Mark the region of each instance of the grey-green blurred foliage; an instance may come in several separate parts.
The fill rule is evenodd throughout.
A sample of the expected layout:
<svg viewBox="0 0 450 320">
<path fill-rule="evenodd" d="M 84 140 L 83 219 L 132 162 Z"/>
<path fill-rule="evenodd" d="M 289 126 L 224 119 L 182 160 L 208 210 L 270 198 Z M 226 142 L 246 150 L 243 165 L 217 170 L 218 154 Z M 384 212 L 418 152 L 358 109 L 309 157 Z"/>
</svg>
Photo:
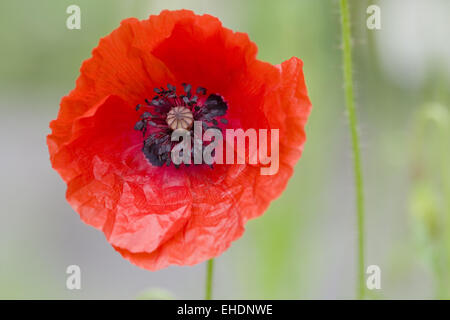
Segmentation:
<svg viewBox="0 0 450 320">
<path fill-rule="evenodd" d="M 305 76 L 313 108 L 307 127 L 307 141 L 303 155 L 285 192 L 262 217 L 248 223 L 245 235 L 217 260 L 214 282 L 215 298 L 266 298 L 285 299 L 318 298 L 353 298 L 355 285 L 355 234 L 354 194 L 349 141 L 342 89 L 339 12 L 336 1 L 296 0 L 204 1 L 142 0 L 1 0 L 0 5 L 0 140 L 2 148 L 0 160 L 1 185 L 0 266 L 0 298 L 134 298 L 149 287 L 162 287 L 181 298 L 203 298 L 204 267 L 174 267 L 155 273 L 141 270 L 124 260 L 108 245 L 99 232 L 82 224 L 64 200 L 64 185 L 50 168 L 45 142 L 49 121 L 56 117 L 60 98 L 73 88 L 81 65 L 101 38 L 117 27 L 122 19 L 132 16 L 143 19 L 164 9 L 186 8 L 217 16 L 226 27 L 247 33 L 258 46 L 260 59 L 277 64 L 295 55 L 303 60 Z M 426 1 L 427 11 L 420 8 L 425 4 L 414 1 L 401 1 L 403 6 L 396 7 L 390 1 L 350 1 L 353 24 L 355 83 L 363 151 L 366 202 L 367 265 L 376 264 L 382 268 L 382 290 L 370 293 L 368 298 L 449 298 L 450 278 L 449 105 L 449 69 L 441 59 L 446 56 L 443 39 L 436 39 L 436 49 L 423 51 L 422 40 L 429 49 L 431 40 L 418 33 L 411 36 L 418 52 L 414 57 L 407 33 L 393 36 L 412 12 L 420 17 L 421 30 L 434 23 L 431 15 L 449 9 L 448 1 Z M 83 272 L 83 288 L 79 293 L 65 290 L 65 266 L 80 262 Z M 382 8 L 383 30 L 367 30 L 365 23 L 367 5 L 376 3 Z M 82 20 L 81 30 L 68 30 L 66 9 L 69 4 L 80 5 Z M 167 297 L 166 291 L 151 291 L 149 297 Z M 421 75 L 416 61 L 422 61 Z M 450 31 L 449 22 L 442 26 Z"/>
<path fill-rule="evenodd" d="M 136 299 L 141 300 L 171 300 L 175 299 L 174 295 L 167 290 L 162 288 L 150 288 L 141 292 L 137 295 Z"/>
<path fill-rule="evenodd" d="M 415 233 L 419 250 L 423 254 L 423 258 L 434 275 L 435 298 L 450 299 L 450 172 L 450 117 L 449 108 L 437 103 L 424 104 L 417 112 L 414 135 L 411 170 L 412 189 L 411 194 L 411 212 L 413 216 Z"/>
</svg>

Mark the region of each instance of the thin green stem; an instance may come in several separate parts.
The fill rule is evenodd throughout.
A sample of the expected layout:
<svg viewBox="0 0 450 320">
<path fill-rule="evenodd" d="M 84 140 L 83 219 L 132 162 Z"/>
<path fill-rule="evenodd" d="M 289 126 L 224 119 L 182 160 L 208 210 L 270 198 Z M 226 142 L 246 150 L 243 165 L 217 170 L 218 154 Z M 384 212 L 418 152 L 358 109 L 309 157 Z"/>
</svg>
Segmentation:
<svg viewBox="0 0 450 320">
<path fill-rule="evenodd" d="M 351 32 L 350 27 L 350 14 L 347 0 L 340 0 L 343 52 L 344 82 L 346 101 L 346 106 L 349 122 L 351 135 L 353 158 L 356 195 L 357 225 L 357 233 L 358 239 L 357 252 L 358 256 L 357 261 L 357 268 L 358 272 L 357 281 L 357 292 L 356 297 L 363 300 L 365 291 L 364 276 L 364 204 L 363 183 L 361 159 L 355 107 L 353 87 L 352 70 Z"/>
<path fill-rule="evenodd" d="M 214 259 L 210 259 L 207 263 L 206 281 L 205 294 L 205 300 L 211 300 L 212 298 L 212 293 L 213 283 L 212 285 L 213 279 Z"/>
</svg>

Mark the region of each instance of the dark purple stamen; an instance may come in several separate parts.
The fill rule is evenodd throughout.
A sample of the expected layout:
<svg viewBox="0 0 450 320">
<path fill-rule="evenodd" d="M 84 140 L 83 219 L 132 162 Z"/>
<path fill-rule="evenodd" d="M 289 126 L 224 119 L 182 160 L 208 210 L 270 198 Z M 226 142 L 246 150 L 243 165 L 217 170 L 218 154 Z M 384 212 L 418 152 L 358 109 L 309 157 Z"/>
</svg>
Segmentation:
<svg viewBox="0 0 450 320">
<path fill-rule="evenodd" d="M 156 166 L 171 165 L 171 151 L 177 142 L 171 142 L 171 135 L 173 131 L 167 122 L 167 116 L 170 111 L 172 118 L 175 110 L 182 110 L 177 114 L 192 114 L 188 116 L 195 121 L 201 121 L 203 129 L 215 128 L 221 130 L 218 126 L 219 122 L 223 124 L 227 124 L 228 120 L 222 117 L 226 115 L 228 107 L 222 96 L 215 94 L 206 95 L 207 91 L 204 87 L 197 87 L 194 97 L 192 94 L 192 87 L 190 84 L 182 83 L 184 94 L 177 95 L 175 86 L 168 84 L 167 89 L 163 87 L 153 89 L 157 95 L 153 97 L 151 101 L 145 98 L 145 104 L 140 104 L 136 106 L 136 112 L 143 108 L 146 110 L 140 115 L 140 120 L 136 122 L 134 129 L 142 132 L 144 140 L 142 151 L 151 164 Z M 194 154 L 193 131 L 193 127 L 186 126 L 187 130 L 191 131 L 192 159 Z M 178 108 L 173 111 L 171 113 L 172 108 Z M 207 147 L 205 143 L 202 148 Z"/>
</svg>

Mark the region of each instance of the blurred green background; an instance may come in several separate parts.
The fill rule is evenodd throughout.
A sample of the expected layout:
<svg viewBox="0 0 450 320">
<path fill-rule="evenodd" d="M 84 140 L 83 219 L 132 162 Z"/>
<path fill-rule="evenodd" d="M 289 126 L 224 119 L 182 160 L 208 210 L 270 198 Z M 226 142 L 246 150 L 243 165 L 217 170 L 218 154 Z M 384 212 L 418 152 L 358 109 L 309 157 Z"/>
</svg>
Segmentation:
<svg viewBox="0 0 450 320">
<path fill-rule="evenodd" d="M 308 140 L 294 176 L 285 192 L 261 218 L 248 222 L 245 235 L 216 261 L 214 297 L 228 299 L 238 298 L 307 299 L 342 299 L 355 297 L 356 247 L 354 195 L 349 138 L 343 95 L 338 1 L 307 0 L 255 1 L 91 0 L 1 0 L 0 5 L 0 179 L 0 298 L 78 299 L 83 298 L 134 298 L 149 288 L 163 288 L 155 291 L 166 296 L 168 291 L 179 298 L 203 299 L 205 264 L 192 267 L 173 267 L 154 273 L 137 268 L 120 257 L 108 244 L 101 233 L 83 224 L 65 201 L 65 185 L 50 166 L 45 139 L 49 132 L 48 122 L 56 117 L 60 99 L 73 88 L 82 61 L 88 58 L 99 39 L 117 27 L 122 19 L 132 16 L 143 19 L 164 9 L 186 8 L 216 16 L 229 28 L 247 33 L 259 48 L 258 58 L 276 64 L 294 56 L 301 57 L 313 108 L 307 127 Z M 355 86 L 363 151 L 366 205 L 367 265 L 377 264 L 382 270 L 381 290 L 369 291 L 369 298 L 450 298 L 450 41 L 449 2 L 445 0 L 361 1 L 350 1 L 352 20 Z M 82 271 L 82 290 L 66 290 L 66 266 L 78 264 Z M 372 3 L 381 7 L 382 30 L 368 30 L 366 9 Z M 81 30 L 68 30 L 66 8 L 73 3 L 81 7 Z"/>
</svg>

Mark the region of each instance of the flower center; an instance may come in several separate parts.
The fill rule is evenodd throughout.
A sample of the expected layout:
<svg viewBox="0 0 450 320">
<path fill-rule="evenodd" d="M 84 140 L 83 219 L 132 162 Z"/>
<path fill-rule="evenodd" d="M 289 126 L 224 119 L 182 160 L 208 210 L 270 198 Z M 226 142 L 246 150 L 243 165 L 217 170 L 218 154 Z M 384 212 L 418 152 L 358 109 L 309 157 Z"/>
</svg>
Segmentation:
<svg viewBox="0 0 450 320">
<path fill-rule="evenodd" d="M 179 107 L 173 107 L 168 113 L 166 119 L 166 121 L 169 126 L 172 130 L 180 129 L 184 129 L 187 130 L 191 128 L 193 124 L 193 120 L 194 121 L 192 112 L 187 108 L 182 106 L 177 106 Z"/>
<path fill-rule="evenodd" d="M 206 89 L 202 87 L 197 87 L 194 95 L 191 85 L 183 83 L 183 94 L 177 94 L 176 87 L 170 84 L 167 85 L 167 89 L 163 87 L 153 89 L 157 95 L 150 101 L 146 99 L 144 104 L 138 104 L 135 110 L 146 109 L 140 116 L 140 120 L 136 122 L 134 129 L 142 132 L 143 136 L 143 153 L 152 165 L 156 166 L 171 165 L 171 152 L 177 142 L 171 142 L 171 136 L 172 132 L 178 129 L 183 129 L 191 132 L 192 146 L 194 137 L 193 127 L 194 121 L 201 121 L 203 131 L 212 128 L 222 130 L 224 125 L 228 124 L 228 120 L 223 117 L 227 114 L 228 105 L 220 94 L 206 94 Z M 201 148 L 205 148 L 209 144 L 203 144 Z"/>
</svg>

